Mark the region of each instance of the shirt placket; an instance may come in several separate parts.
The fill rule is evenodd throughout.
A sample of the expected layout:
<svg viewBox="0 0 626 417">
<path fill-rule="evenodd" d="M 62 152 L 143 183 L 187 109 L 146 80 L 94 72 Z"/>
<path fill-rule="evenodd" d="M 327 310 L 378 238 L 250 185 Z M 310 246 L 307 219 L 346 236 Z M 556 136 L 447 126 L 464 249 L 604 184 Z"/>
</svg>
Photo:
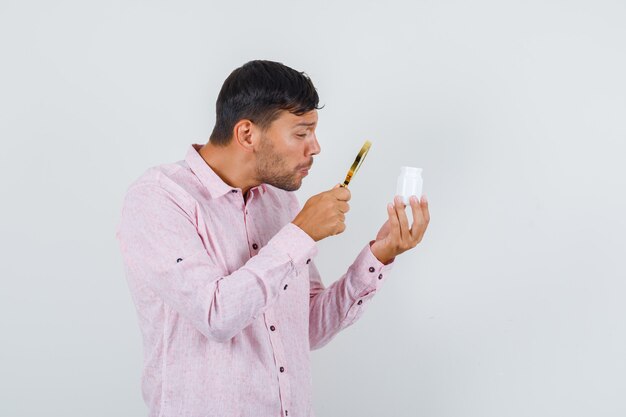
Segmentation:
<svg viewBox="0 0 626 417">
<path fill-rule="evenodd" d="M 291 391 L 289 375 L 290 370 L 286 362 L 282 340 L 280 336 L 280 330 L 276 324 L 276 316 L 272 308 L 269 308 L 264 314 L 265 323 L 269 333 L 270 343 L 273 351 L 278 378 L 280 399 L 282 408 L 282 415 L 286 417 L 289 416 L 289 410 L 291 394 Z"/>
<path fill-rule="evenodd" d="M 289 417 L 289 400 L 291 396 L 289 376 L 289 370 L 285 360 L 284 348 L 277 323 L 276 316 L 272 307 L 269 307 L 264 314 L 264 319 L 274 357 L 276 370 L 278 376 L 279 394 L 281 405 L 281 415 L 285 417 Z M 254 230 L 251 226 L 249 211 L 250 203 L 254 198 L 254 194 L 259 191 L 255 191 L 250 193 L 248 200 L 243 204 L 244 220 L 250 253 L 251 257 L 257 254 L 260 249 Z M 287 291 L 287 285 L 283 290 Z"/>
</svg>

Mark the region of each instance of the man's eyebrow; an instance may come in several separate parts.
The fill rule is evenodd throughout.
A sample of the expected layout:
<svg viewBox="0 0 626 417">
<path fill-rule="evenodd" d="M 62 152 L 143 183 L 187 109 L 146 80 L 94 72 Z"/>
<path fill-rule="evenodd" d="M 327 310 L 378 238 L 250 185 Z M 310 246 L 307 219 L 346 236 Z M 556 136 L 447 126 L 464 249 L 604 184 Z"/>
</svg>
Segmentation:
<svg viewBox="0 0 626 417">
<path fill-rule="evenodd" d="M 312 122 L 308 123 L 304 122 L 301 122 L 295 125 L 294 126 L 294 127 L 303 126 L 312 126 L 316 124 L 316 122 Z"/>
</svg>

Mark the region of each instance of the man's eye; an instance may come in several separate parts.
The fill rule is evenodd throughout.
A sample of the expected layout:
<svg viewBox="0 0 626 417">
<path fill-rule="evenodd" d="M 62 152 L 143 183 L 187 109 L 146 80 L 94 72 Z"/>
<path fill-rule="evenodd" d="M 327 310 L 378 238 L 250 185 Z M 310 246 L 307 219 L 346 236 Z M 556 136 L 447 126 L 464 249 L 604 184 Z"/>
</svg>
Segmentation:
<svg viewBox="0 0 626 417">
<path fill-rule="evenodd" d="M 307 136 L 307 134 L 305 133 L 303 134 L 297 134 L 297 136 L 303 138 Z"/>
</svg>

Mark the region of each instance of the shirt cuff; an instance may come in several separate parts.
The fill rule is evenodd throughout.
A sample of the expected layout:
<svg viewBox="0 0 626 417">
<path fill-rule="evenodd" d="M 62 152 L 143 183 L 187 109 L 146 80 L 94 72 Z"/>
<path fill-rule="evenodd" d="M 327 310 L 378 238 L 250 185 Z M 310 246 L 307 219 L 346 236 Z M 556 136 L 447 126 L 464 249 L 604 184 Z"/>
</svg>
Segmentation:
<svg viewBox="0 0 626 417">
<path fill-rule="evenodd" d="M 371 251 L 371 244 L 375 241 L 370 241 L 361 251 L 351 266 L 355 281 L 359 282 L 361 288 L 358 294 L 361 295 L 377 290 L 382 284 L 386 277 L 393 267 L 395 263 L 395 258 L 386 265 L 379 261 Z"/>
<path fill-rule="evenodd" d="M 272 239 L 272 244 L 279 250 L 287 254 L 293 263 L 297 266 L 309 263 L 311 259 L 317 255 L 318 249 L 316 241 L 300 228 L 292 223 L 287 223 Z"/>
</svg>

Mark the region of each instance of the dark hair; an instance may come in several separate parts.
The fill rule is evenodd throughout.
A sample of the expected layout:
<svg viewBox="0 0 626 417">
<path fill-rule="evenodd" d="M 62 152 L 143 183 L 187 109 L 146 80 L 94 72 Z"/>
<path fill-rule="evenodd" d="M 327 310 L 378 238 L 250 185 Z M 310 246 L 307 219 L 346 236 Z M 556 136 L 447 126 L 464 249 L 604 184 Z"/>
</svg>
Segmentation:
<svg viewBox="0 0 626 417">
<path fill-rule="evenodd" d="M 254 60 L 247 63 L 233 71 L 224 82 L 221 89 L 216 102 L 216 123 L 209 140 L 216 145 L 225 145 L 230 142 L 235 124 L 242 119 L 248 119 L 265 130 L 276 119 L 281 110 L 286 110 L 298 116 L 315 109 L 319 109 L 319 98 L 317 92 L 310 78 L 303 72 L 299 72 L 278 62 L 263 60 Z"/>
</svg>

